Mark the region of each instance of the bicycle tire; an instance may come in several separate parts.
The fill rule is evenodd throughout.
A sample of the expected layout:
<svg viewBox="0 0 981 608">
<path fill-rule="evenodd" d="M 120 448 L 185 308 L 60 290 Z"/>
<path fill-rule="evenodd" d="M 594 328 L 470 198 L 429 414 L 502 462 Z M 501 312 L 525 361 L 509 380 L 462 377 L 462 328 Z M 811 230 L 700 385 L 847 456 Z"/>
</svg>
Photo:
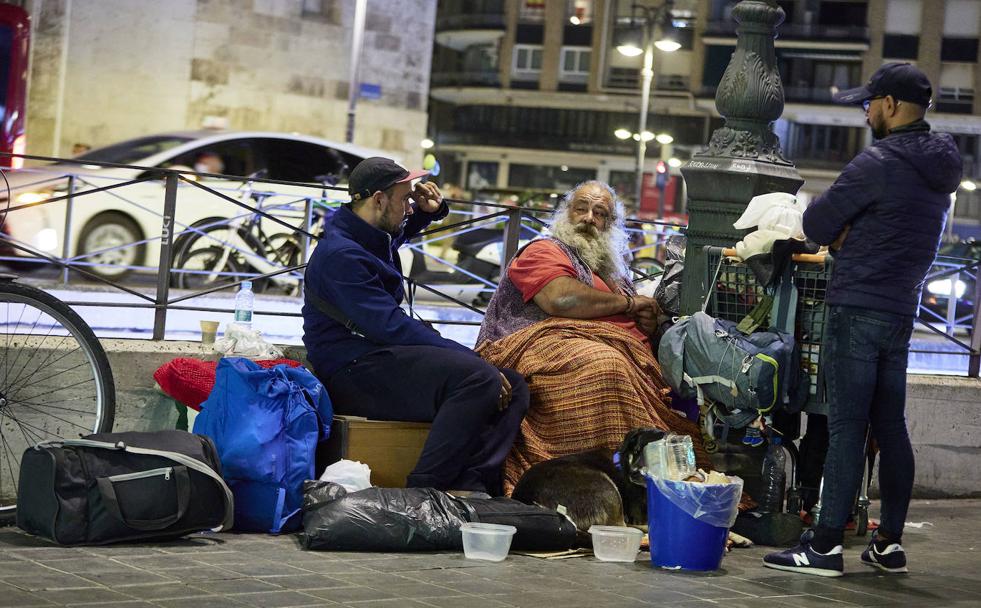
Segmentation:
<svg viewBox="0 0 981 608">
<path fill-rule="evenodd" d="M 0 525 L 11 523 L 16 514 L 16 487 L 22 450 L 38 441 L 112 430 L 115 412 L 115 389 L 111 367 L 101 343 L 87 323 L 66 304 L 47 292 L 4 278 L 0 280 L 0 412 Z M 89 370 L 93 384 L 94 406 L 87 410 L 85 402 L 66 408 L 67 401 L 81 401 L 82 387 L 90 381 L 84 377 Z M 43 315 L 60 324 L 63 332 L 53 333 L 54 324 L 42 335 L 33 335 Z M 38 312 L 29 333 L 16 331 L 32 323 L 28 307 Z M 19 318 L 11 325 L 11 305 L 20 307 Z M 44 382 L 52 379 L 56 388 L 46 393 Z M 21 392 L 39 388 L 42 391 L 30 396 Z M 77 342 L 77 348 L 70 349 L 69 336 Z M 58 393 L 71 395 L 71 399 L 63 399 Z M 52 430 L 45 423 L 54 419 Z M 67 367 L 77 360 L 83 361 L 73 367 Z M 58 433 L 61 424 L 65 424 L 64 431 Z M 74 359 L 70 358 L 77 351 L 81 353 Z M 80 376 L 83 380 L 72 384 Z M 23 361 L 23 368 L 16 368 Z"/>
</svg>

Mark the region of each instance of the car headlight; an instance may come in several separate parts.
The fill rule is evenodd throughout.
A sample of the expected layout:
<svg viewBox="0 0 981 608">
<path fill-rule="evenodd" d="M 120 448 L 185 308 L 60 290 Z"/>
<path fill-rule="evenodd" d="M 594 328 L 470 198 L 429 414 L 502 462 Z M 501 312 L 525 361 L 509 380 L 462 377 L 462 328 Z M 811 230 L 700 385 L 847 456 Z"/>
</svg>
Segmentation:
<svg viewBox="0 0 981 608">
<path fill-rule="evenodd" d="M 966 290 L 966 283 L 960 280 L 953 281 L 950 279 L 943 279 L 930 282 L 927 286 L 928 292 L 940 296 L 950 297 L 953 291 L 954 297 L 959 299 L 963 296 Z"/>
<path fill-rule="evenodd" d="M 60 243 L 59 242 L 58 232 L 53 228 L 43 228 L 37 232 L 33 239 L 33 243 L 37 249 L 46 252 L 53 252 L 57 250 Z"/>
<path fill-rule="evenodd" d="M 16 204 L 30 204 L 42 202 L 51 198 L 51 192 L 40 192 L 33 191 L 29 192 L 25 192 L 18 194 L 15 198 Z"/>
</svg>

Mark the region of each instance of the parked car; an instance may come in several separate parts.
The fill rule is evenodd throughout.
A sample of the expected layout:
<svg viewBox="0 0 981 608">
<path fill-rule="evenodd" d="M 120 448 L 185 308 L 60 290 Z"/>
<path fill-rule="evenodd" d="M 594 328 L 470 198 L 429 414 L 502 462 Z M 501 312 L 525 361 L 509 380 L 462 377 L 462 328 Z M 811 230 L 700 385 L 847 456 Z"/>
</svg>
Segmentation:
<svg viewBox="0 0 981 608">
<path fill-rule="evenodd" d="M 954 314 L 955 326 L 970 330 L 973 318 L 977 271 L 972 269 L 927 281 L 922 297 L 921 305 L 925 310 L 920 311 L 920 320 L 933 324 L 943 323 L 947 316 L 950 299 L 954 299 Z M 972 240 L 945 243 L 941 248 L 936 263 L 931 270 L 931 274 L 967 267 L 973 260 L 981 260 L 981 242 Z"/>
<path fill-rule="evenodd" d="M 379 151 L 296 134 L 254 132 L 200 131 L 159 134 L 135 138 L 85 153 L 76 159 L 90 164 L 58 163 L 37 168 L 8 172 L 12 195 L 11 207 L 43 201 L 67 193 L 69 174 L 76 174 L 75 191 L 79 193 L 135 179 L 150 178 L 145 181 L 74 198 L 70 223 L 66 223 L 64 201 L 10 212 L 3 230 L 15 238 L 53 257 L 62 255 L 66 225 L 69 232 L 69 255 L 87 256 L 79 262 L 93 264 L 91 271 L 108 278 L 119 279 L 136 267 L 158 267 L 165 189 L 163 174 L 154 169 L 179 168 L 238 177 L 239 181 L 201 176 L 197 182 L 237 199 L 248 177 L 262 171 L 265 179 L 318 184 L 325 181 L 345 183 L 349 170 L 365 157 L 390 154 Z M 173 227 L 176 233 L 206 218 L 235 216 L 246 211 L 192 184 L 180 184 Z M 254 188 L 276 193 L 264 199 L 265 208 L 294 204 L 294 226 L 302 222 L 303 198 L 322 196 L 321 188 L 257 183 Z M 138 166 L 143 168 L 100 167 L 97 163 L 112 163 Z M 329 191 L 341 201 L 346 200 L 346 191 Z M 0 189 L 0 203 L 8 196 Z M 150 239 L 146 243 L 130 246 L 125 245 Z"/>
</svg>

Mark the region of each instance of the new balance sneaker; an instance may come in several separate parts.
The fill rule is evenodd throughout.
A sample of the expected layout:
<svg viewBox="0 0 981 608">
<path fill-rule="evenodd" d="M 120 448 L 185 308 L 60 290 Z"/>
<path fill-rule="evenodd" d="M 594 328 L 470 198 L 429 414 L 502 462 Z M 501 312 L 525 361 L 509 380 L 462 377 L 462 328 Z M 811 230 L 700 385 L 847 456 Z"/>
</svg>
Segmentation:
<svg viewBox="0 0 981 608">
<path fill-rule="evenodd" d="M 843 548 L 840 544 L 826 554 L 819 553 L 811 547 L 812 531 L 808 530 L 801 537 L 799 545 L 785 550 L 768 554 L 763 558 L 764 566 L 775 569 L 827 577 L 840 577 L 844 574 L 843 557 Z"/>
<path fill-rule="evenodd" d="M 876 546 L 877 536 L 873 536 L 872 540 L 867 548 L 861 555 L 861 559 L 862 563 L 890 573 L 907 573 L 908 571 L 905 551 L 900 544 L 896 543 L 889 544 L 885 549 L 880 552 Z"/>
</svg>

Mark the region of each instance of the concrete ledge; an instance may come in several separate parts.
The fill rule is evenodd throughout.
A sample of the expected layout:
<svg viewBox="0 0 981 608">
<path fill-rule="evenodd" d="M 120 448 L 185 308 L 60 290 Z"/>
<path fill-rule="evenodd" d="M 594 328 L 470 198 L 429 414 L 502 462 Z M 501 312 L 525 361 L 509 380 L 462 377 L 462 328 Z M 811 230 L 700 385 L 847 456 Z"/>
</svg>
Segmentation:
<svg viewBox="0 0 981 608">
<path fill-rule="evenodd" d="M 981 380 L 959 377 L 914 375 L 908 381 L 907 417 L 917 465 L 914 494 L 917 498 L 959 497 L 981 497 Z M 153 371 L 175 357 L 218 358 L 214 353 L 203 351 L 198 343 L 181 341 L 154 342 L 143 340 L 106 339 L 102 341 L 110 359 L 117 388 L 117 405 L 115 430 L 154 430 L 175 427 L 178 414 L 174 401 L 154 388 Z M 284 346 L 285 356 L 306 363 L 305 350 L 302 346 Z"/>
</svg>

